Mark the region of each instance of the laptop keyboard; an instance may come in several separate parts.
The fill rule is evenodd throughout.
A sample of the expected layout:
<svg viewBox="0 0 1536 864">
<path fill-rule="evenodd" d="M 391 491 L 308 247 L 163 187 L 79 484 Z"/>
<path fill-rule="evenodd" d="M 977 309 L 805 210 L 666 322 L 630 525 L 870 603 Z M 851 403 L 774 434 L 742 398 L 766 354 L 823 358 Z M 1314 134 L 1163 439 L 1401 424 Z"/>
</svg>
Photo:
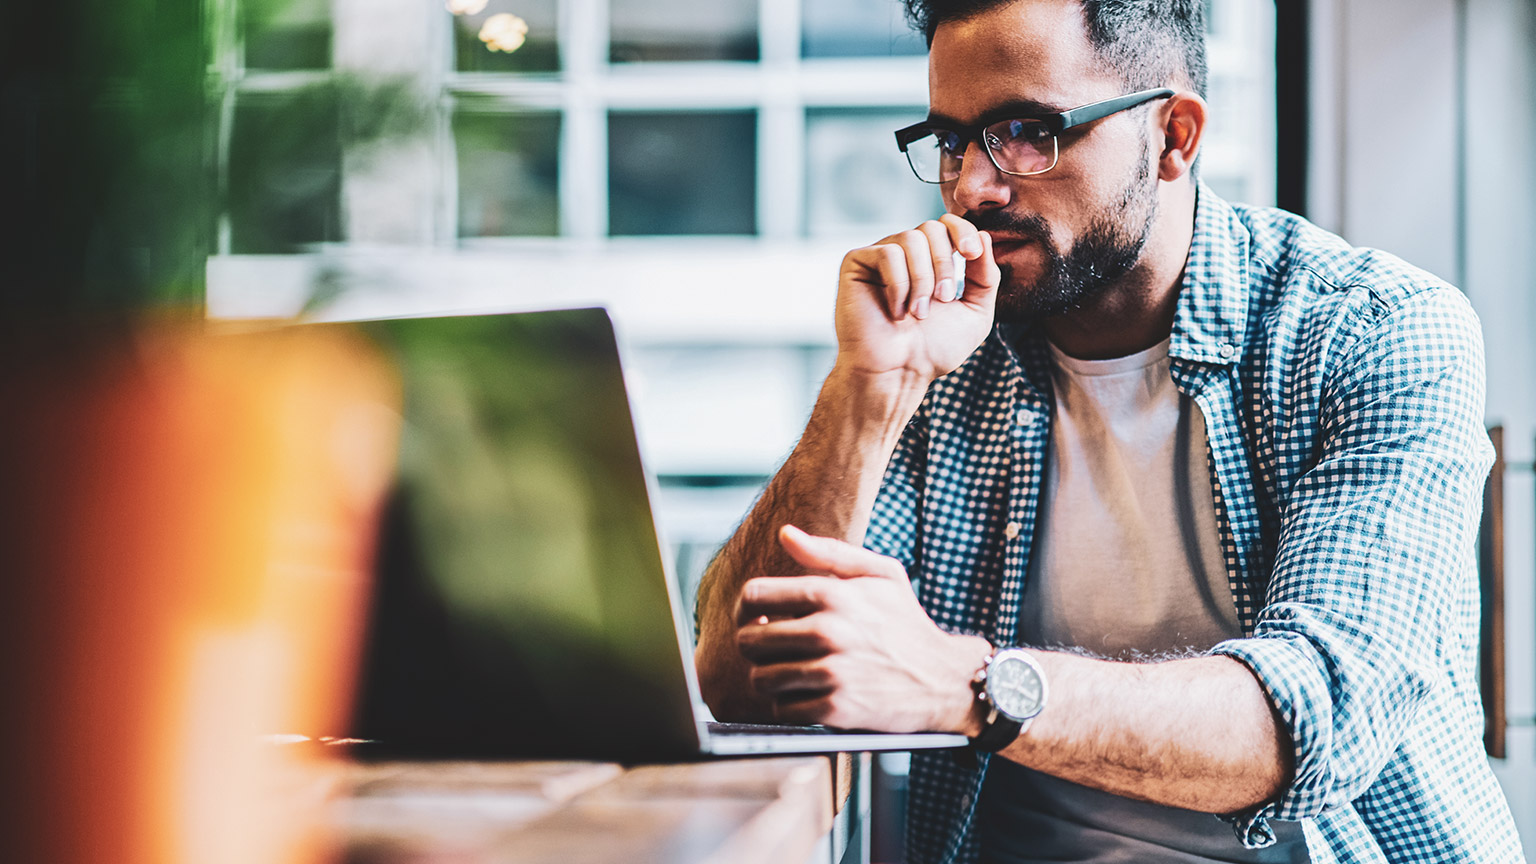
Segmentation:
<svg viewBox="0 0 1536 864">
<path fill-rule="evenodd" d="M 711 736 L 752 735 L 796 735 L 819 734 L 834 735 L 849 731 L 823 726 L 814 726 L 709 722 L 708 731 Z"/>
</svg>

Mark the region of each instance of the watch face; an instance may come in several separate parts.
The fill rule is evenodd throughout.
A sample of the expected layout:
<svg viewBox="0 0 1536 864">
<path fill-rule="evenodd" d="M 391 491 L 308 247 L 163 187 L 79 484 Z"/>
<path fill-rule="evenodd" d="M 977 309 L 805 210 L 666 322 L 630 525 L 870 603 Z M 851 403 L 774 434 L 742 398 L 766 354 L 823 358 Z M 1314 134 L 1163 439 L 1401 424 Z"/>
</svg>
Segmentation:
<svg viewBox="0 0 1536 864">
<path fill-rule="evenodd" d="M 1035 665 L 1022 657 L 1003 655 L 994 660 L 987 672 L 987 692 L 994 706 L 1003 714 L 1013 719 L 1021 721 L 1037 715 L 1043 706 L 1044 696 L 1044 681 Z"/>
</svg>

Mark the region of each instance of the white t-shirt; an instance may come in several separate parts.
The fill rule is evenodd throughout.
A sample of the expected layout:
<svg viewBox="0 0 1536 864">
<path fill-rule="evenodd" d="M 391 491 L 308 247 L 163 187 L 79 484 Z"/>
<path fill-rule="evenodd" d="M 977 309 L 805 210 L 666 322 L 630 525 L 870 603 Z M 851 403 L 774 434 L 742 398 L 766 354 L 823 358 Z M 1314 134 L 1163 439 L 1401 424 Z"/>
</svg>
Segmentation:
<svg viewBox="0 0 1536 864">
<path fill-rule="evenodd" d="M 1196 402 L 1180 393 L 1171 378 L 1167 341 L 1132 356 L 1099 361 L 1078 360 L 1055 350 L 1053 423 L 1030 565 L 1021 608 L 1020 642 L 1032 646 L 1081 648 L 1111 659 L 1128 660 L 1199 652 L 1241 633 L 1220 546 L 1209 470 L 1205 422 Z M 1308 862 L 1300 825 L 1275 821 L 1277 844 L 1262 850 L 1244 850 L 1231 827 L 1215 816 L 1131 800 L 1051 777 L 997 757 L 991 763 L 978 815 L 984 862 L 1234 862 Z"/>
<path fill-rule="evenodd" d="M 1193 400 L 1179 392 L 1171 377 L 1167 342 L 1123 358 L 1089 362 L 1069 357 L 1053 347 L 1055 414 L 1020 622 L 1021 642 L 1038 646 L 1076 646 L 1113 659 L 1132 659 L 1140 655 L 1200 651 L 1241 633 L 1219 541 L 1207 459 L 1204 417 Z"/>
</svg>

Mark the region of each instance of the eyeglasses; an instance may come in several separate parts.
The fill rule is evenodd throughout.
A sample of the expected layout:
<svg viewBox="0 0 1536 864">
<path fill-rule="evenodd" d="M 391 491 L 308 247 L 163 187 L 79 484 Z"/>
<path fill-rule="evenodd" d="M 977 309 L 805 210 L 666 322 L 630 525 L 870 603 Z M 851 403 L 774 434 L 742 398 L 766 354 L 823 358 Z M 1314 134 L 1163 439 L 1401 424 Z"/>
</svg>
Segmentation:
<svg viewBox="0 0 1536 864">
<path fill-rule="evenodd" d="M 1059 154 L 1057 138 L 1064 131 L 1157 99 L 1174 96 L 1175 90 L 1163 88 L 1142 91 L 1092 103 L 1062 112 L 1006 119 L 969 126 L 956 126 L 925 121 L 895 132 L 898 147 L 904 152 L 915 175 L 923 182 L 937 184 L 951 182 L 959 177 L 964 157 L 971 141 L 981 142 L 995 167 L 1005 175 L 1026 176 L 1044 173 L 1056 165 Z"/>
</svg>

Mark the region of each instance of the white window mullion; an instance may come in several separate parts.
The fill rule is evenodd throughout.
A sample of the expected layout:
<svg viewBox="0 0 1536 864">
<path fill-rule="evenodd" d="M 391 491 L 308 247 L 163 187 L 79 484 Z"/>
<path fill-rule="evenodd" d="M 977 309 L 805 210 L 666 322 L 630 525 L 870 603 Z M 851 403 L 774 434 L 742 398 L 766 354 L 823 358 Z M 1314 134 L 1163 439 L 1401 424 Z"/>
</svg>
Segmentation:
<svg viewBox="0 0 1536 864">
<path fill-rule="evenodd" d="M 799 0 L 760 0 L 759 17 L 762 86 L 757 129 L 757 223 L 760 236 L 773 240 L 789 240 L 799 235 L 804 203 L 804 109 L 798 85 L 801 21 Z"/>
<path fill-rule="evenodd" d="M 597 242 L 607 234 L 607 163 L 606 104 L 602 97 L 601 84 L 607 71 L 608 37 L 607 0 L 569 0 L 561 5 L 560 35 L 565 84 L 560 157 L 561 234 L 579 242 Z"/>
</svg>

